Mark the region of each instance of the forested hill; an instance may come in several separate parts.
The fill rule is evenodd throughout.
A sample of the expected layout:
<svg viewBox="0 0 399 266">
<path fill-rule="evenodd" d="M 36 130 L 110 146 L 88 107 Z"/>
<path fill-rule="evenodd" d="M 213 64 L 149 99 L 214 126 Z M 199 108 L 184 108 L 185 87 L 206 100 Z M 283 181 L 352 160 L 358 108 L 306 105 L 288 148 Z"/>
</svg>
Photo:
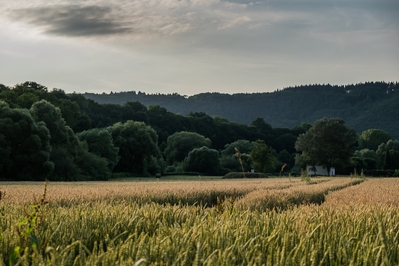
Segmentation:
<svg viewBox="0 0 399 266">
<path fill-rule="evenodd" d="M 399 140 L 399 83 L 372 82 L 353 85 L 338 86 L 328 85 L 310 85 L 291 87 L 269 93 L 224 94 L 218 93 L 204 93 L 188 97 L 177 94 L 148 94 L 132 91 L 107 94 L 99 94 L 85 93 L 84 96 L 99 103 L 106 103 L 123 104 L 129 101 L 137 101 L 146 106 L 157 105 L 164 107 L 169 111 L 183 115 L 187 115 L 191 112 L 203 112 L 212 116 L 219 116 L 235 122 L 248 124 L 256 118 L 261 116 L 268 123 L 274 127 L 286 127 L 291 128 L 304 122 L 311 123 L 323 117 L 338 117 L 344 119 L 349 127 L 353 128 L 359 133 L 367 129 L 376 128 L 387 131 L 393 137 Z"/>
</svg>

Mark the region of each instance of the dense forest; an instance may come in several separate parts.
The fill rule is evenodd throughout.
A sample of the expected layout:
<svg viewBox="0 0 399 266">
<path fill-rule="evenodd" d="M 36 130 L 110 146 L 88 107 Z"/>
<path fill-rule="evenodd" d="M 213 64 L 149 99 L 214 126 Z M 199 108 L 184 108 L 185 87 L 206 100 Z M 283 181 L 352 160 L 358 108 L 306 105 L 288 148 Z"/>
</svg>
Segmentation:
<svg viewBox="0 0 399 266">
<path fill-rule="evenodd" d="M 99 103 L 79 93 L 67 94 L 61 89 L 49 89 L 45 86 L 34 82 L 26 82 L 10 87 L 0 84 L 0 180 L 42 180 L 44 176 L 52 180 L 68 181 L 81 180 L 105 180 L 119 173 L 123 176 L 130 175 L 147 176 L 157 174 L 201 173 L 221 175 L 231 171 L 249 171 L 257 163 L 251 159 L 251 154 L 265 152 L 270 164 L 261 171 L 271 173 L 276 172 L 297 173 L 308 163 L 296 149 L 295 144 L 300 136 L 309 131 L 313 124 L 301 122 L 293 126 L 271 126 L 265 118 L 256 115 L 248 124 L 231 121 L 218 115 L 211 116 L 204 112 L 191 111 L 186 114 L 178 114 L 158 105 L 145 105 L 138 101 L 128 101 L 122 104 L 108 103 Z M 394 132 L 379 129 L 376 115 L 379 110 L 393 128 L 397 127 L 398 109 L 392 110 L 397 104 L 397 83 L 369 83 L 347 87 L 341 98 L 348 100 L 347 95 L 362 95 L 360 87 L 365 86 L 363 103 L 369 102 L 374 111 L 367 117 L 369 109 L 357 114 L 359 121 L 365 116 L 368 120 L 368 126 L 356 138 L 356 143 L 350 146 L 351 159 L 336 169 L 342 173 L 350 173 L 353 169 L 370 171 L 392 169 L 399 169 L 399 142 Z M 229 96 L 237 100 L 241 97 L 253 96 L 252 101 L 257 101 L 266 94 L 246 94 L 238 95 L 206 94 L 189 97 L 174 95 L 148 95 L 133 92 L 103 95 L 105 98 L 130 94 L 147 98 L 176 99 L 176 107 L 179 101 L 201 99 L 204 105 L 211 106 L 208 101 L 218 102 L 219 107 Z M 305 86 L 272 93 L 276 97 L 287 91 L 298 95 L 290 99 L 295 110 L 294 102 L 300 102 L 301 90 L 310 91 L 310 87 Z M 318 102 L 308 107 L 314 111 L 316 106 L 328 106 L 327 99 L 323 104 Z M 312 119 L 320 119 L 322 112 L 315 111 Z M 333 91 L 338 88 L 330 86 L 320 86 Z M 254 105 L 254 110 L 262 110 Z M 381 94 L 382 86 L 386 91 Z M 305 107 L 303 112 L 310 113 Z M 242 112 L 236 109 L 237 115 Z"/>
<path fill-rule="evenodd" d="M 133 91 L 104 94 L 85 93 L 84 96 L 99 103 L 123 104 L 129 101 L 137 101 L 146 106 L 157 105 L 165 108 L 170 112 L 187 115 L 191 112 L 203 112 L 211 116 L 219 116 L 238 123 L 249 124 L 257 117 L 263 118 L 269 124 L 274 127 L 286 127 L 291 128 L 304 122 L 313 124 L 317 120 L 324 117 L 338 117 L 344 119 L 349 127 L 353 128 L 358 133 L 370 128 L 376 128 L 381 129 L 391 134 L 394 138 L 399 139 L 399 123 L 397 123 L 399 116 L 399 83 L 375 82 L 368 82 L 359 84 L 342 86 L 324 85 L 310 85 L 291 87 L 269 93 L 230 94 L 210 93 L 204 93 L 187 97 L 177 94 L 149 94 Z"/>
</svg>

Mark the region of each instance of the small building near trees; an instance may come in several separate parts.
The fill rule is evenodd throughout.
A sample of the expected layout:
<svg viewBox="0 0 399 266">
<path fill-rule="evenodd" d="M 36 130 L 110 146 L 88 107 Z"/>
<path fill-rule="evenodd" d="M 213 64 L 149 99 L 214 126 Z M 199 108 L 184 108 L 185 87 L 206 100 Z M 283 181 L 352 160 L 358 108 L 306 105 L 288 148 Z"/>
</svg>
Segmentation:
<svg viewBox="0 0 399 266">
<path fill-rule="evenodd" d="M 322 166 L 313 166 L 307 165 L 308 175 L 313 176 L 317 175 L 320 176 L 334 176 L 336 175 L 335 168 L 336 167 L 332 167 L 331 166 L 329 174 L 327 168 Z"/>
</svg>

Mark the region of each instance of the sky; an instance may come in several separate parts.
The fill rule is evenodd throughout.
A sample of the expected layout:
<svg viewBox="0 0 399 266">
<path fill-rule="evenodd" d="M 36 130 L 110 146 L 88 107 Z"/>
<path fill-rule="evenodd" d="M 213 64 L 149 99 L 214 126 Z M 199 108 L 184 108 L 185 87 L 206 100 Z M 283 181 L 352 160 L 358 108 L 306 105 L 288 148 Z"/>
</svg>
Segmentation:
<svg viewBox="0 0 399 266">
<path fill-rule="evenodd" d="M 104 93 L 124 91 L 140 91 L 148 93 L 178 93 L 184 95 L 192 95 L 204 92 L 238 93 L 269 92 L 291 86 L 311 84 L 328 84 L 341 85 L 374 81 L 399 81 L 399 0 L 393 0 L 231 0 L 0 0 L 0 84 L 11 86 L 28 81 L 34 81 L 50 88 L 58 88 L 68 92 L 80 92 Z"/>
</svg>

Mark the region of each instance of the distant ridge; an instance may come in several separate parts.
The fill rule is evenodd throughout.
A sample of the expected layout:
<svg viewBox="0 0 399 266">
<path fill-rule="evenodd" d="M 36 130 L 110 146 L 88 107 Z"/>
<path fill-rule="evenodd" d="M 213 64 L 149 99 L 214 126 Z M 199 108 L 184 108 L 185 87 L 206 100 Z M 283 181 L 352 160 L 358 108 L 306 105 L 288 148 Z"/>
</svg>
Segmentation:
<svg viewBox="0 0 399 266">
<path fill-rule="evenodd" d="M 87 98 L 103 104 L 123 104 L 129 101 L 137 101 L 146 106 L 157 105 L 165 108 L 169 111 L 183 115 L 187 115 L 191 112 L 203 112 L 212 116 L 219 116 L 235 122 L 248 124 L 256 118 L 261 116 L 268 123 L 274 127 L 286 127 L 291 128 L 304 122 L 312 123 L 323 117 L 339 117 L 345 120 L 348 126 L 355 129 L 358 133 L 371 128 L 377 128 L 387 131 L 394 139 L 399 139 L 399 82 L 368 82 L 352 85 L 340 85 L 320 84 L 291 87 L 269 93 L 241 93 L 237 94 L 203 93 L 188 97 L 177 94 L 148 94 L 132 91 L 107 94 L 98 94 L 88 93 L 82 94 Z"/>
</svg>

